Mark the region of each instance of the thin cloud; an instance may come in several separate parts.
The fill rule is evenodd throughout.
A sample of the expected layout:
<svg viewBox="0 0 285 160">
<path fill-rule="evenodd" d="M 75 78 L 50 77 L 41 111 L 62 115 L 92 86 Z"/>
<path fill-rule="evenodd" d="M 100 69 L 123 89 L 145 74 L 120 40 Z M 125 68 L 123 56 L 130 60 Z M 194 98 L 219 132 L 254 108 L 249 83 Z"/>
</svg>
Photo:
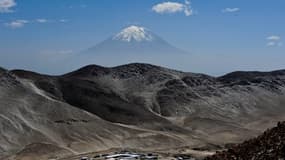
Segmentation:
<svg viewBox="0 0 285 160">
<path fill-rule="evenodd" d="M 269 42 L 268 41 L 267 46 L 275 46 L 277 44 L 274 42 Z"/>
<path fill-rule="evenodd" d="M 284 46 L 283 45 L 283 43 L 281 42 L 277 42 L 271 41 L 267 43 L 267 46 L 271 47 L 275 47 L 273 46 L 278 47 Z"/>
<path fill-rule="evenodd" d="M 0 13 L 9 13 L 14 11 L 11 9 L 17 5 L 15 1 L 13 0 L 0 0 Z"/>
<path fill-rule="evenodd" d="M 5 23 L 6 26 L 14 29 L 17 28 L 25 27 L 23 26 L 28 23 L 30 22 L 27 20 L 16 20 L 8 23 Z"/>
<path fill-rule="evenodd" d="M 35 22 L 40 23 L 57 23 L 55 22 L 65 23 L 69 21 L 68 19 L 61 19 L 55 20 L 40 18 L 42 19 L 36 19 Z"/>
<path fill-rule="evenodd" d="M 50 21 L 46 19 L 45 19 L 37 19 L 36 22 L 41 23 L 46 23 Z"/>
<path fill-rule="evenodd" d="M 64 23 L 68 22 L 70 20 L 64 19 L 60 19 L 59 22 Z"/>
<path fill-rule="evenodd" d="M 191 5 L 191 2 L 189 0 L 185 0 L 185 4 L 187 5 Z"/>
<path fill-rule="evenodd" d="M 5 23 L 4 21 L 4 25 L 10 28 L 15 29 L 24 27 L 27 24 L 35 24 L 40 23 L 38 24 L 51 23 L 57 23 L 55 22 L 61 23 L 65 23 L 69 21 L 69 20 L 66 19 L 52 20 L 41 18 L 33 20 L 23 20 L 25 19 L 10 21 L 11 22 L 7 22 Z"/>
<path fill-rule="evenodd" d="M 277 41 L 281 40 L 281 37 L 279 36 L 273 35 L 268 37 L 267 36 L 267 40 Z"/>
<path fill-rule="evenodd" d="M 240 8 L 226 8 L 221 11 L 224 13 L 230 13 L 239 12 L 240 10 Z"/>
<path fill-rule="evenodd" d="M 165 2 L 157 4 L 152 7 L 152 11 L 153 11 L 159 14 L 170 14 L 182 12 L 187 16 L 189 16 L 193 15 L 193 11 L 191 6 L 191 2 L 188 0 L 186 0 L 184 4 L 176 2 Z"/>
<path fill-rule="evenodd" d="M 283 46 L 283 42 L 281 42 L 281 37 L 276 35 L 270 35 L 272 36 L 268 36 L 266 39 L 268 40 L 267 45 L 267 46 L 272 47 L 279 47 Z"/>
</svg>

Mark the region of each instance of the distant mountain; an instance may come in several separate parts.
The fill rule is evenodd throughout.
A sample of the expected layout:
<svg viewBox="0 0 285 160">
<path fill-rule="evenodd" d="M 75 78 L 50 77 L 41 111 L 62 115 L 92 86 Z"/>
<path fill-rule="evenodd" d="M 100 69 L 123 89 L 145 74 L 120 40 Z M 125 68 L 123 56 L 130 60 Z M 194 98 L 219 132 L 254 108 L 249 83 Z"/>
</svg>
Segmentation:
<svg viewBox="0 0 285 160">
<path fill-rule="evenodd" d="M 22 70 L 12 70 L 0 75 L 0 158 L 13 155 L 11 159 L 20 159 L 31 155 L 43 157 L 55 156 L 48 151 L 58 150 L 57 157 L 88 152 L 106 150 L 112 148 L 132 148 L 142 150 L 167 150 L 171 148 L 187 147 L 198 150 L 210 150 L 221 149 L 227 144 L 238 143 L 262 133 L 265 129 L 273 127 L 278 121 L 284 120 L 285 114 L 285 70 L 270 72 L 234 72 L 221 77 L 214 77 L 202 74 L 183 72 L 148 64 L 134 63 L 110 68 L 96 65 L 90 65 L 69 73 L 59 76 L 50 76 Z"/>
<path fill-rule="evenodd" d="M 222 152 L 218 152 L 218 153 L 211 157 L 206 158 L 206 160 L 231 160 L 235 159 L 246 160 L 277 160 L 284 159 L 285 157 L 285 122 L 279 122 L 277 126 L 269 130 L 268 130 L 261 135 L 253 139 L 245 141 L 244 143 L 239 144 L 232 147 L 226 151 Z"/>
<path fill-rule="evenodd" d="M 6 71 L 4 68 L 0 67 L 0 74 Z"/>
<path fill-rule="evenodd" d="M 142 54 L 146 54 L 150 55 L 155 54 L 176 54 L 187 53 L 171 45 L 167 42 L 149 30 L 143 27 L 133 25 L 123 29 L 122 31 L 102 42 L 90 48 L 85 51 L 82 53 L 89 54 Z"/>
</svg>

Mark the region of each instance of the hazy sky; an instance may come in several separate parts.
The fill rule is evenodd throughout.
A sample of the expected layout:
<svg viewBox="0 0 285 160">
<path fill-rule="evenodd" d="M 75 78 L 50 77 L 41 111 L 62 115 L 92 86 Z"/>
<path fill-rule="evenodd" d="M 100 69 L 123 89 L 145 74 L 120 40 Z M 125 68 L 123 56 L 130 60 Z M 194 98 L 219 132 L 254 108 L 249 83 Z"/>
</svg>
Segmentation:
<svg viewBox="0 0 285 160">
<path fill-rule="evenodd" d="M 285 69 L 285 55 L 284 51 L 285 39 L 285 0 L 192 0 L 188 1 L 178 0 L 171 0 L 167 1 L 161 0 L 0 0 L 0 66 L 8 68 L 23 68 L 45 73 L 57 74 L 65 72 L 70 69 L 74 69 L 76 65 L 62 67 L 59 59 L 63 59 L 66 55 L 78 52 L 95 45 L 118 32 L 124 27 L 135 24 L 149 29 L 176 47 L 189 51 L 189 55 L 181 57 L 169 57 L 160 61 L 159 57 L 154 61 L 149 62 L 191 72 L 200 72 L 217 75 L 236 70 L 266 70 Z M 112 60 L 110 58 L 94 60 L 94 63 L 110 66 L 128 62 Z M 116 59 L 116 54 L 111 58 Z M 143 62 L 148 62 L 146 57 Z"/>
</svg>

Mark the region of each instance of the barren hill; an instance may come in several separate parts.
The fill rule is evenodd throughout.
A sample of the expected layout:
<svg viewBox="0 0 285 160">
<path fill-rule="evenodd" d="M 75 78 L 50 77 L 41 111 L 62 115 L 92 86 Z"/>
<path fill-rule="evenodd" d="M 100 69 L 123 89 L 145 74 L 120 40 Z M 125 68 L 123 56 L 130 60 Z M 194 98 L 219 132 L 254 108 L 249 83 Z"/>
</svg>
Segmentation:
<svg viewBox="0 0 285 160">
<path fill-rule="evenodd" d="M 28 71 L 18 70 L 9 71 L 0 75 L 0 156 L 13 155 L 22 157 L 23 150 L 26 156 L 28 151 L 33 151 L 33 149 L 26 149 L 35 146 L 42 146 L 43 154 L 53 146 L 63 150 L 57 156 L 116 148 L 163 149 L 185 146 L 213 149 L 222 147 L 226 144 L 239 142 L 257 135 L 281 120 L 285 120 L 285 71 L 263 72 L 234 72 L 221 77 L 214 77 L 202 74 L 187 73 L 147 64 L 135 63 L 111 68 L 94 65 L 84 67 L 76 71 L 59 76 L 44 75 Z"/>
</svg>

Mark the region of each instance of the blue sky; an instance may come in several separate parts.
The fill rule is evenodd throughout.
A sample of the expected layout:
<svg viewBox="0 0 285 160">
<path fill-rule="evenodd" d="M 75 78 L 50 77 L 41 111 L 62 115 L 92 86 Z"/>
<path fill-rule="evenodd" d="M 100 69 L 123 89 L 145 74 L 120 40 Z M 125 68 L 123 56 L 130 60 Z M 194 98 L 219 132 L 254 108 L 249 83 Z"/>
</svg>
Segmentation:
<svg viewBox="0 0 285 160">
<path fill-rule="evenodd" d="M 60 74 L 76 67 L 55 70 L 53 59 L 60 58 L 60 55 L 77 52 L 93 46 L 118 32 L 123 28 L 133 24 L 146 27 L 176 47 L 189 51 L 189 57 L 165 60 L 164 62 L 154 61 L 158 64 L 186 71 L 207 73 L 213 75 L 217 75 L 236 70 L 266 70 L 285 69 L 284 39 L 285 35 L 285 0 L 279 0 L 207 0 L 191 0 L 189 4 L 182 0 L 171 0 L 167 1 L 159 0 L 0 0 L 0 66 L 8 68 L 22 68 L 50 74 Z M 99 62 L 93 61 L 103 65 L 120 65 L 103 59 Z M 180 8 L 171 8 L 173 4 L 181 4 Z M 165 2 L 171 2 L 170 6 L 165 6 Z M 154 9 L 159 3 L 161 8 Z M 186 9 L 192 13 L 185 14 Z"/>
</svg>

